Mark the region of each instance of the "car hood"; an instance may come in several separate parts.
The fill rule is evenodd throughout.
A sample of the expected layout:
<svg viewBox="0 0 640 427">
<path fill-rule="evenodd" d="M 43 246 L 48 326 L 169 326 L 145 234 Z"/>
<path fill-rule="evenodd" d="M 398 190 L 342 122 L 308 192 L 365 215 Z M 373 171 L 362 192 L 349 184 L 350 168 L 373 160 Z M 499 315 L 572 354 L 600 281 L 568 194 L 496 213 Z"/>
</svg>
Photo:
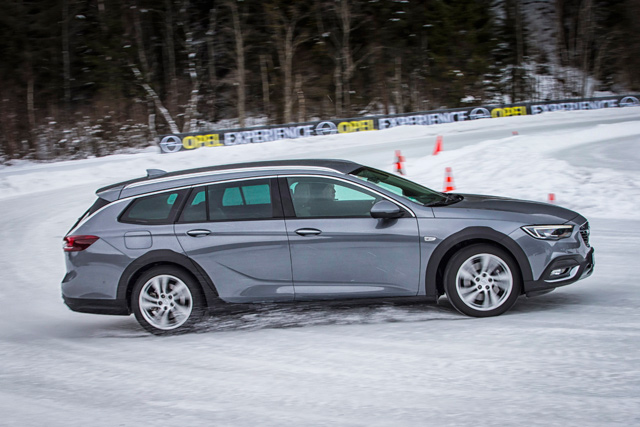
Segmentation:
<svg viewBox="0 0 640 427">
<path fill-rule="evenodd" d="M 533 225 L 540 224 L 565 223 L 576 218 L 579 214 L 571 210 L 550 204 L 537 202 L 481 195 L 460 194 L 465 198 L 456 203 L 447 206 L 433 207 L 433 213 L 436 218 L 463 218 L 505 220 L 517 221 Z"/>
</svg>

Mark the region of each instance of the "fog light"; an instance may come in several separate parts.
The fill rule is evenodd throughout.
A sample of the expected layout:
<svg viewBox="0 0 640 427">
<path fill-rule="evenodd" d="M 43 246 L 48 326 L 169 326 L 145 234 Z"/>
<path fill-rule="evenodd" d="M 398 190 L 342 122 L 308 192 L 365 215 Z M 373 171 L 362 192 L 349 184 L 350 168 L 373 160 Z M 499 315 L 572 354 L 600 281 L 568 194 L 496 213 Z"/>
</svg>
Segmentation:
<svg viewBox="0 0 640 427">
<path fill-rule="evenodd" d="M 560 269 L 552 270 L 550 274 L 552 276 L 560 276 L 567 273 L 569 270 L 569 268 L 562 268 L 564 269 Z"/>
</svg>

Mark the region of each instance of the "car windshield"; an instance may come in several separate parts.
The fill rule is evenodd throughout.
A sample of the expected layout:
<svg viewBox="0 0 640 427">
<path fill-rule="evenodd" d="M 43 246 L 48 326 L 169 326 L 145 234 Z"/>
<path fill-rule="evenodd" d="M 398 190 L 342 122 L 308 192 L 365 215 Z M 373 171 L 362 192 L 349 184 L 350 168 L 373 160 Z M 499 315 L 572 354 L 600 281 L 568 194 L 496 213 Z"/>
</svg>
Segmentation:
<svg viewBox="0 0 640 427">
<path fill-rule="evenodd" d="M 354 176 L 382 188 L 406 199 L 426 206 L 442 205 L 454 202 L 452 198 L 447 195 L 430 189 L 413 182 L 392 174 L 371 168 L 363 167 L 351 173 Z"/>
</svg>

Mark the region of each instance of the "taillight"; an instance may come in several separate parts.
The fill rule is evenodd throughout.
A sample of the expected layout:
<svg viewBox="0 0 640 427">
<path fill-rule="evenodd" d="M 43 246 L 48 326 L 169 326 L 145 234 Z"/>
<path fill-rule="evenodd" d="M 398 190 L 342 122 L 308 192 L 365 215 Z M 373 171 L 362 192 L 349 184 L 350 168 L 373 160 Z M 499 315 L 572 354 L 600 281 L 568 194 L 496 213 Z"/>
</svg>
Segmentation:
<svg viewBox="0 0 640 427">
<path fill-rule="evenodd" d="M 86 249 L 99 239 L 99 237 L 90 235 L 77 235 L 75 236 L 65 236 L 64 241 L 63 250 L 66 252 L 73 252 L 82 251 Z"/>
</svg>

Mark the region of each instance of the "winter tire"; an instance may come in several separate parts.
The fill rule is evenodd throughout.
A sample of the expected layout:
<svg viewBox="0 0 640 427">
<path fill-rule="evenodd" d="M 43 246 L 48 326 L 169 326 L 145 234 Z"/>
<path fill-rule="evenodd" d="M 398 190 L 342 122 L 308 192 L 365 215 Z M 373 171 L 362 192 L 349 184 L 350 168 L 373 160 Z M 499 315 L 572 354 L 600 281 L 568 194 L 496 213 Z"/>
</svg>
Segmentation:
<svg viewBox="0 0 640 427">
<path fill-rule="evenodd" d="M 461 313 L 475 317 L 486 317 L 499 315 L 510 309 L 515 303 L 521 292 L 522 286 L 519 268 L 511 256 L 502 249 L 486 244 L 476 244 L 464 248 L 454 254 L 448 263 L 444 273 L 444 282 L 445 292 L 451 304 Z"/>
<path fill-rule="evenodd" d="M 132 293 L 132 308 L 138 322 L 148 331 L 158 335 L 184 332 L 193 328 L 193 326 L 203 318 L 204 312 L 204 301 L 200 287 L 192 276 L 179 268 L 168 266 L 161 266 L 153 268 L 146 272 L 137 280 Z"/>
</svg>

